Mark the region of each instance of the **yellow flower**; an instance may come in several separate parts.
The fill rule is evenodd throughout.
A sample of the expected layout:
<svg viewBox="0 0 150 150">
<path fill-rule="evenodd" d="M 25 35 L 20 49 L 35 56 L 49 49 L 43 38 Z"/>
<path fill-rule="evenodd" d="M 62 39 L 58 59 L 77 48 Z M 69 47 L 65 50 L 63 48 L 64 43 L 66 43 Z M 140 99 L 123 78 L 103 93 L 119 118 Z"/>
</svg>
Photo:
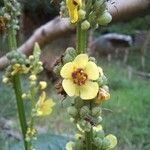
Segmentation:
<svg viewBox="0 0 150 150">
<path fill-rule="evenodd" d="M 94 62 L 91 61 L 90 62 L 87 54 L 79 54 L 74 60 L 74 61 L 67 63 L 63 66 L 60 72 L 61 76 L 65 79 L 62 81 L 62 85 L 66 93 L 70 96 L 80 96 L 82 99 L 87 100 L 95 98 L 98 92 L 99 88 L 98 83 L 93 81 L 98 79 L 100 74 L 99 75 L 99 70 L 97 66 Z"/>
<path fill-rule="evenodd" d="M 36 105 L 37 111 L 37 116 L 44 116 L 48 115 L 52 112 L 52 108 L 55 104 L 52 99 L 50 99 L 46 100 L 46 93 L 43 91 L 39 98 L 39 99 Z"/>
<path fill-rule="evenodd" d="M 74 142 L 71 141 L 67 143 L 65 149 L 68 150 L 73 150 Z"/>
<path fill-rule="evenodd" d="M 12 67 L 13 71 L 11 73 L 12 76 L 18 73 L 25 73 L 23 74 L 29 73 L 27 72 L 31 69 L 25 66 L 26 65 L 14 64 Z"/>
<path fill-rule="evenodd" d="M 109 150 L 113 149 L 117 144 L 117 139 L 114 135 L 110 134 L 106 136 L 106 140 L 107 138 L 110 142 Z"/>
<path fill-rule="evenodd" d="M 100 89 L 97 96 L 96 101 L 97 105 L 98 104 L 111 98 L 110 97 L 109 91 L 108 93 L 105 89 L 101 88 Z"/>
<path fill-rule="evenodd" d="M 82 0 L 66 0 L 66 3 L 68 8 L 69 14 L 71 21 L 71 23 L 76 23 L 78 20 L 78 7 L 82 5 Z"/>
</svg>

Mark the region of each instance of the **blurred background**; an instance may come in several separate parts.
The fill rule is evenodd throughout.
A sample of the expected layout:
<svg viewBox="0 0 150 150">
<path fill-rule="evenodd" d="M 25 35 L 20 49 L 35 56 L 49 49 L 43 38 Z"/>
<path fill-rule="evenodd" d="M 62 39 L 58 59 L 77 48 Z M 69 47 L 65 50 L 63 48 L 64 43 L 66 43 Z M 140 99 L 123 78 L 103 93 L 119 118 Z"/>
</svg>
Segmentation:
<svg viewBox="0 0 150 150">
<path fill-rule="evenodd" d="M 109 25 L 110 26 L 98 28 L 94 33 L 90 32 L 89 34 L 90 38 L 89 39 L 90 44 L 89 52 L 92 56 L 96 57 L 99 65 L 103 68 L 104 72 L 108 78 L 111 95 L 111 99 L 103 104 L 104 111 L 103 112 L 103 120 L 102 124 L 106 133 L 112 133 L 116 135 L 118 139 L 118 145 L 117 150 L 150 150 L 150 117 L 149 113 L 150 105 L 150 13 L 142 16 L 137 16 L 129 20 L 122 22 L 114 22 Z M 75 31 L 70 34 L 68 34 L 48 44 L 42 49 L 42 54 L 41 58 L 46 64 L 48 66 L 41 75 L 42 79 L 46 80 L 49 84 L 47 91 L 52 98 L 56 101 L 57 105 L 52 115 L 42 119 L 42 120 L 37 123 L 37 128 L 40 134 L 51 133 L 64 135 L 69 137 L 75 133 L 75 129 L 69 121 L 69 117 L 66 112 L 66 108 L 68 101 L 62 101 L 62 97 L 57 96 L 53 85 L 55 80 L 55 77 L 51 71 L 54 60 L 62 54 L 68 46 L 75 45 Z M 21 30 L 19 31 L 17 36 L 19 45 L 23 44 L 33 33 L 37 28 L 59 15 L 59 5 L 58 0 L 51 4 L 49 0 L 36 0 L 32 1 L 28 0 L 21 0 L 22 10 L 22 14 L 20 21 Z M 18 131 L 18 123 L 15 98 L 12 88 L 5 85 L 1 82 L 2 76 L 4 72 L 2 69 L 0 72 L 0 140 L 1 150 L 9 150 L 11 144 L 20 141 L 20 134 Z M 0 34 L 0 56 L 2 56 L 9 51 L 6 42 L 6 34 Z M 23 77 L 23 88 L 26 92 L 27 88 L 25 80 L 26 77 Z M 3 7 L 3 1 L 0 0 L 0 7 Z"/>
</svg>

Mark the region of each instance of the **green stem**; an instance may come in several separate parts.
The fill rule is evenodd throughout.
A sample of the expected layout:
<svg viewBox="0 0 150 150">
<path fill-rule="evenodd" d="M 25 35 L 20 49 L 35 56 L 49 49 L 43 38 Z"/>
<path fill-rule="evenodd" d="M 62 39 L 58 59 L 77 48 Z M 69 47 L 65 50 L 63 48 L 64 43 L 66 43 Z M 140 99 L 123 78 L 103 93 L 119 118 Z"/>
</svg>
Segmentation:
<svg viewBox="0 0 150 150">
<path fill-rule="evenodd" d="M 86 150 L 93 150 L 92 144 L 93 140 L 93 128 L 91 127 L 90 131 L 85 133 L 86 143 Z M 92 102 L 89 102 L 90 107 L 90 111 L 92 111 Z"/>
<path fill-rule="evenodd" d="M 19 75 L 15 75 L 13 78 L 13 87 L 15 92 L 16 98 L 17 107 L 19 118 L 21 128 L 23 137 L 24 144 L 25 150 L 31 150 L 30 143 L 25 140 L 26 135 L 27 125 L 25 113 L 23 101 L 22 96 L 22 91 L 20 79 Z M 13 28 L 10 27 L 8 30 L 8 41 L 10 50 L 16 50 L 17 48 L 16 35 L 15 31 L 16 32 Z"/>
<path fill-rule="evenodd" d="M 82 30 L 81 27 L 81 22 L 79 22 L 77 26 L 77 49 L 76 47 L 78 54 L 85 53 L 86 52 L 87 44 L 87 31 L 86 30 Z"/>
</svg>

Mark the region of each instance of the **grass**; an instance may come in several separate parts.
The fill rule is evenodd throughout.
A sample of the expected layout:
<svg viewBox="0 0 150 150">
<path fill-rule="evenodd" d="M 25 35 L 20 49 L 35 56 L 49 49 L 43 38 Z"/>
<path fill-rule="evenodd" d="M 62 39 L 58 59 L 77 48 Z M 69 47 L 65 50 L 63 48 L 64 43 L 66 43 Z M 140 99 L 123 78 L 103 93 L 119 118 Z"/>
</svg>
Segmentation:
<svg viewBox="0 0 150 150">
<path fill-rule="evenodd" d="M 118 138 L 118 145 L 117 150 L 150 150 L 150 117 L 149 113 L 150 99 L 149 101 L 150 95 L 150 80 L 146 80 L 136 76 L 133 76 L 131 80 L 128 79 L 128 75 L 126 67 L 118 66 L 114 61 L 111 65 L 102 60 L 98 63 L 104 68 L 104 70 L 107 75 L 109 80 L 109 84 L 111 92 L 111 99 L 103 104 L 103 107 L 112 110 L 111 112 L 104 110 L 103 113 L 103 126 L 106 132 L 107 133 L 111 133 L 115 134 Z M 39 126 L 50 132 L 61 134 L 69 134 L 67 135 L 73 134 L 75 130 L 69 121 L 69 116 L 67 115 L 65 106 L 68 105 L 68 101 L 62 103 L 61 98 L 57 96 L 53 91 L 53 86 L 49 85 L 48 91 L 53 98 L 55 99 L 57 104 L 52 116 L 45 118 L 38 122 Z M 0 83 L 0 117 L 5 117 L 5 118 L 13 120 L 14 123 L 12 129 L 16 130 L 18 125 L 16 116 L 16 110 L 15 105 L 14 94 L 12 91 L 11 87 L 9 87 Z M 1 130 L 0 135 L 0 145 L 3 145 L 1 149 L 4 150 L 8 150 L 11 143 L 15 141 L 11 138 L 6 137 L 5 132 L 4 134 Z M 26 85 L 24 82 L 24 88 Z"/>
</svg>

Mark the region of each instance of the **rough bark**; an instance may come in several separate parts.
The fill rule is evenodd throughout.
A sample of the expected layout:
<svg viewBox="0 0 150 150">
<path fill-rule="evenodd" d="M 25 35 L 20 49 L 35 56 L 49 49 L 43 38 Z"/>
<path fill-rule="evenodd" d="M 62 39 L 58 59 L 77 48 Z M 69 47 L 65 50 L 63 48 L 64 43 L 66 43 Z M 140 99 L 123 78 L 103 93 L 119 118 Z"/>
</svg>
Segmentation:
<svg viewBox="0 0 150 150">
<path fill-rule="evenodd" d="M 35 42 L 38 42 L 41 47 L 45 45 L 47 43 L 49 43 L 54 40 L 73 30 L 73 28 L 71 27 L 68 19 L 61 19 L 58 17 L 53 20 L 49 22 L 37 29 L 31 37 L 22 45 L 17 50 L 28 55 L 32 53 L 33 47 Z M 149 13 L 150 11 L 150 0 L 110 0 L 108 3 L 108 9 L 111 14 L 112 14 L 113 18 L 113 22 L 126 20 L 136 16 L 140 14 L 147 13 Z M 1 69 L 5 68 L 8 64 L 8 60 L 7 60 L 6 56 L 2 56 L 4 57 L 0 58 L 0 69 Z"/>
</svg>

